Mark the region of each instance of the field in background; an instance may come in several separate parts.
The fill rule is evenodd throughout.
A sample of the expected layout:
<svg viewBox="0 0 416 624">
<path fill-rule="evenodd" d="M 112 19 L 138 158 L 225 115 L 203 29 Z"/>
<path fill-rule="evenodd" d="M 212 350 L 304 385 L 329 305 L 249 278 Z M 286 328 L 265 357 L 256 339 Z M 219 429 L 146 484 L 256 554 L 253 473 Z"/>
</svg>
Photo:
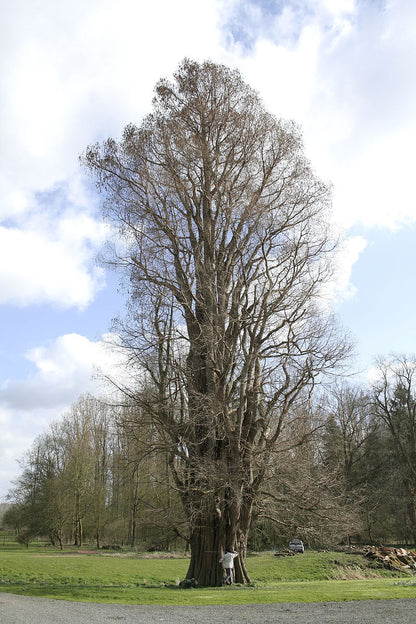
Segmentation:
<svg viewBox="0 0 416 624">
<path fill-rule="evenodd" d="M 274 557 L 271 552 L 249 555 L 247 566 L 253 583 L 250 587 L 236 586 L 230 587 L 181 589 L 178 582 L 185 576 L 189 560 L 185 556 L 168 553 L 141 554 L 103 551 L 98 552 L 68 548 L 61 552 L 41 542 L 32 543 L 28 549 L 15 543 L 10 534 L 0 533 L 0 591 L 36 596 L 71 600 L 131 604 L 158 604 L 193 605 L 331 601 L 398 598 L 416 598 L 416 575 L 392 572 L 372 567 L 370 562 L 360 555 L 337 552 L 308 552 L 291 557 Z"/>
</svg>

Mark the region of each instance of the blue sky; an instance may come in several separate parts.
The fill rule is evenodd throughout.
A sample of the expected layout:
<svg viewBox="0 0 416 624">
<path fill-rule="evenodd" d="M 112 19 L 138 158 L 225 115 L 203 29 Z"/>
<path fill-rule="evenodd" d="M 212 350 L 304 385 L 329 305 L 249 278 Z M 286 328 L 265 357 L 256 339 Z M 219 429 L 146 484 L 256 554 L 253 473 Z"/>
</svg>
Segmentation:
<svg viewBox="0 0 416 624">
<path fill-rule="evenodd" d="M 109 234 L 99 215 L 99 200 L 77 161 L 87 144 L 120 134 L 125 124 L 139 121 L 150 110 L 153 87 L 161 76 L 170 76 L 184 56 L 200 60 L 209 59 L 239 68 L 248 83 L 259 91 L 267 108 L 277 116 L 295 119 L 303 128 L 306 152 L 318 174 L 334 186 L 334 221 L 348 235 L 340 256 L 333 307 L 356 342 L 356 368 L 366 380 L 377 357 L 393 352 L 416 353 L 415 305 L 416 205 L 414 192 L 416 127 L 416 3 L 412 0 L 188 0 L 141 2 L 134 0 L 37 0 L 0 0 L 2 15 L 1 31 L 0 256 L 0 501 L 19 471 L 18 460 L 50 422 L 59 418 L 82 393 L 103 391 L 94 373 L 98 367 L 111 371 L 120 358 L 107 348 L 112 317 L 123 311 L 123 298 L 117 291 L 117 280 L 96 263 L 96 256 Z"/>
</svg>

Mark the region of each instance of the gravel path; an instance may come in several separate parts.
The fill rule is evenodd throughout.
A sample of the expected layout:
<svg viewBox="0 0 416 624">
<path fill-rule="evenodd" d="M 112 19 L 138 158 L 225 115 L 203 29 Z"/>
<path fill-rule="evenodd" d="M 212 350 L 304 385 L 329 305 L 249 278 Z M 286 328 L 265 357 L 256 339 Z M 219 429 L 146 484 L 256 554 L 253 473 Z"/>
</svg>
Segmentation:
<svg viewBox="0 0 416 624">
<path fill-rule="evenodd" d="M 375 601 L 310 603 L 292 603 L 257 605 L 181 607 L 118 605 L 70 602 L 0 593 L 0 624 L 156 624 L 160 623 L 175 624 L 251 624 L 372 624 L 380 622 L 384 624 L 416 624 L 416 599 Z"/>
</svg>

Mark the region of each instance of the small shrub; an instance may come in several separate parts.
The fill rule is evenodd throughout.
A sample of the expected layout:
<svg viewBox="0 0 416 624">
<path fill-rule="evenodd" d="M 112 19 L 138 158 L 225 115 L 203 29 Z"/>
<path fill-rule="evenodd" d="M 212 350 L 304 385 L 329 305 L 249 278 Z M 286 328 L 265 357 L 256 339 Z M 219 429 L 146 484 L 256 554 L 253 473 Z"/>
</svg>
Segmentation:
<svg viewBox="0 0 416 624">
<path fill-rule="evenodd" d="M 179 586 L 180 588 L 185 589 L 195 588 L 199 586 L 198 585 L 197 581 L 193 578 L 191 579 L 185 579 L 181 581 L 180 580 Z"/>
</svg>

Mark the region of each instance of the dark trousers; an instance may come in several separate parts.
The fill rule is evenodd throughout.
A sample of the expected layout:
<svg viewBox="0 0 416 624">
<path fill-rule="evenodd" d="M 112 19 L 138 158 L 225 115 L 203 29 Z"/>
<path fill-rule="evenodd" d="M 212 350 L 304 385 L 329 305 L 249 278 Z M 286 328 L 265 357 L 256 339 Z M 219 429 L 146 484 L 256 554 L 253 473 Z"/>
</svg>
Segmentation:
<svg viewBox="0 0 416 624">
<path fill-rule="evenodd" d="M 230 584 L 230 586 L 233 582 L 233 568 L 225 568 L 226 576 L 223 582 L 225 584 Z"/>
</svg>

